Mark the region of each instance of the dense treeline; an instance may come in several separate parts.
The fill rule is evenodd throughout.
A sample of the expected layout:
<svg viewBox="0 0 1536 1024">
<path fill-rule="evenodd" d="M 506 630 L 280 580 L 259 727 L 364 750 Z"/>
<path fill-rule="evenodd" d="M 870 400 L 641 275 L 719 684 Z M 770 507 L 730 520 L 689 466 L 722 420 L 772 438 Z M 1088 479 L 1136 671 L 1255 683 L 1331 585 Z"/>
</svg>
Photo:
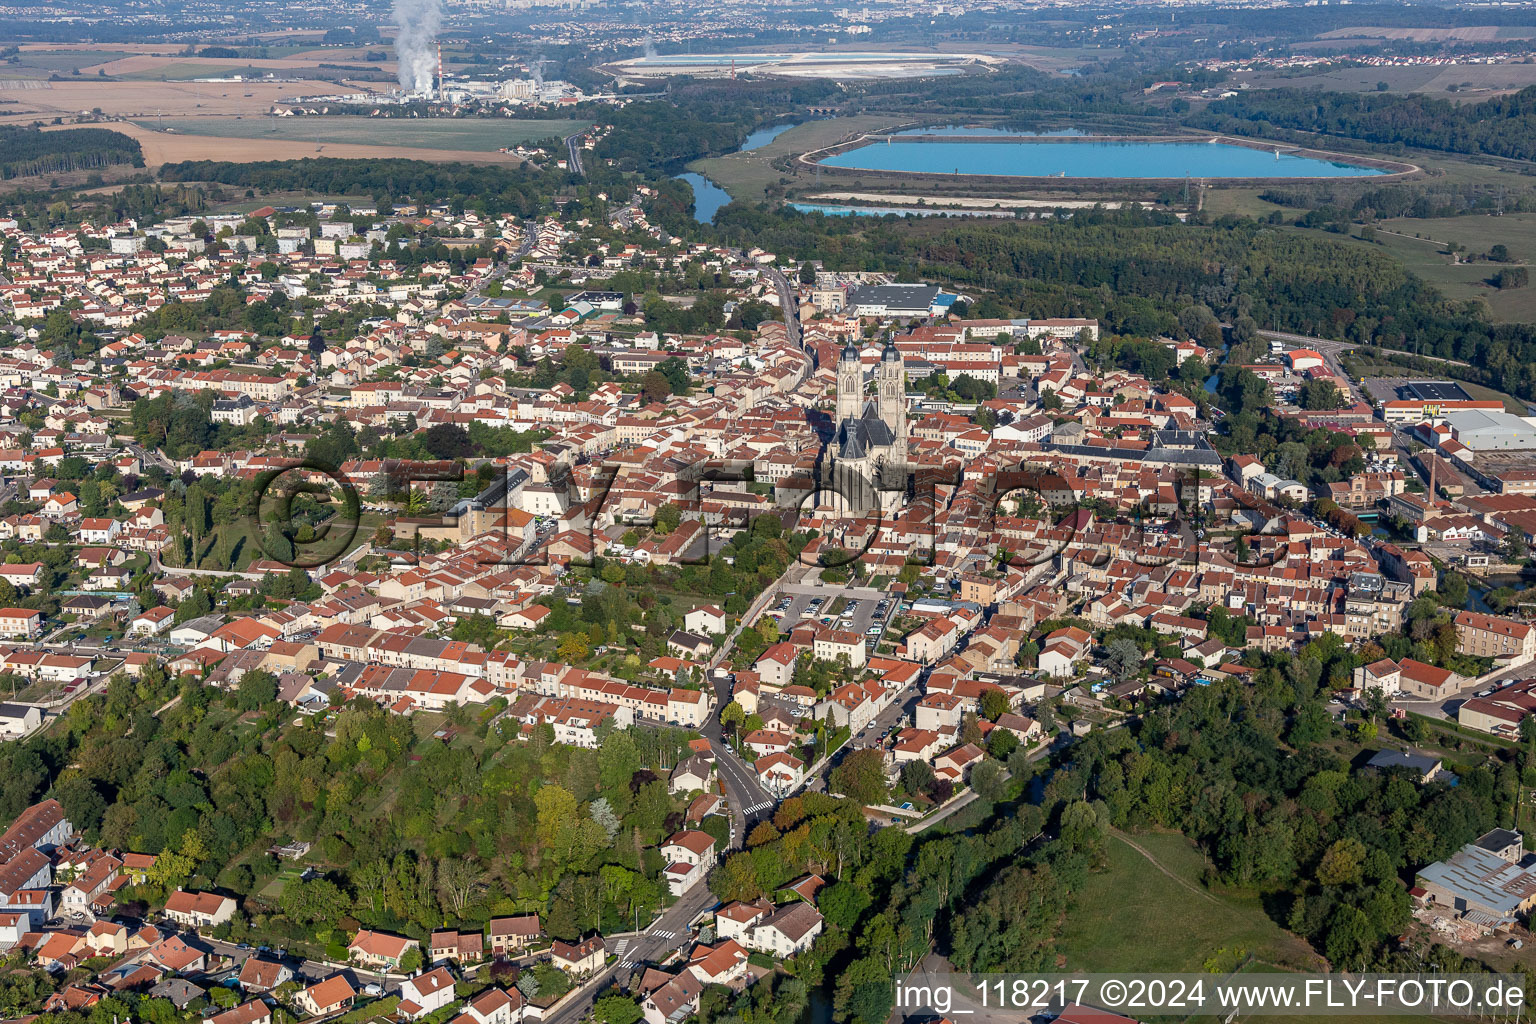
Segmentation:
<svg viewBox="0 0 1536 1024">
<path fill-rule="evenodd" d="M 600 160 L 613 160 L 621 169 L 635 171 L 672 171 L 697 158 L 729 152 L 739 146 L 758 119 L 758 113 L 747 105 L 723 100 L 716 103 L 697 101 L 685 107 L 661 101 L 630 104 L 613 129 L 598 145 L 594 153 Z"/>
<path fill-rule="evenodd" d="M 1144 337 L 1177 330 L 1177 310 L 1192 303 L 1204 303 L 1224 319 L 1244 315 L 1264 324 L 1323 334 L 1379 328 L 1385 322 L 1404 330 L 1438 299 L 1386 254 L 1361 253 L 1324 239 L 1273 230 L 1255 222 L 1232 219 L 1209 225 L 1182 224 L 1173 215 L 1138 211 L 1083 211 L 1067 220 L 954 225 L 900 222 L 850 224 L 846 218 L 808 217 L 737 205 L 720 212 L 719 231 L 727 239 L 820 260 L 837 269 L 869 268 L 946 280 L 962 290 L 973 289 L 1023 316 L 1094 316 L 1114 332 Z"/>
<path fill-rule="evenodd" d="M 0 179 L 98 169 L 119 165 L 144 166 L 142 150 L 137 141 L 119 132 L 96 128 L 74 128 L 51 132 L 31 128 L 0 126 Z"/>
<path fill-rule="evenodd" d="M 291 710 L 276 701 L 276 679 L 264 672 L 248 673 L 232 693 L 177 680 L 152 665 L 138 681 L 116 676 L 104 694 L 78 701 L 48 737 L 0 748 L 0 812 L 6 819 L 48 792 L 62 801 L 72 821 L 93 839 L 114 847 L 161 855 L 148 883 L 119 894 L 126 902 L 159 900 L 176 885 L 223 886 L 247 900 L 229 934 L 242 938 L 258 922 L 260 938 L 330 946 L 359 924 L 425 935 L 448 919 L 481 925 L 491 914 L 539 909 L 553 935 L 572 939 L 599 926 L 612 931 L 657 907 L 666 898 L 654 846 L 681 822 L 679 799 L 668 795 L 660 767 L 678 762 L 686 735 L 677 730 L 627 730 L 606 735 L 599 751 L 554 745 L 546 728 L 519 742 L 516 723 L 491 725 L 502 701 L 483 709 L 450 709 L 450 722 L 468 739 L 450 745 L 417 733 L 410 720 L 361 700 L 340 708 L 331 733 L 306 723 L 290 724 Z M 261 851 L 280 836 L 312 841 L 329 872 L 318 880 L 289 883 L 280 897 L 255 897 L 275 874 L 277 865 Z M 180 703 L 155 711 L 179 694 Z"/>
<path fill-rule="evenodd" d="M 719 80 L 699 81 L 680 79 L 670 83 L 668 100 L 638 101 L 617 110 L 605 106 L 591 111 L 593 118 L 613 125 L 613 130 L 599 142 L 594 154 L 601 160 L 612 160 L 619 170 L 674 174 L 691 160 L 736 151 L 751 130 L 783 113 L 803 113 L 807 106 L 838 103 L 847 97 L 837 84 L 826 81 Z"/>
<path fill-rule="evenodd" d="M 227 198 L 211 191 L 183 185 L 162 187 L 158 185 L 133 183 L 108 192 L 83 192 L 65 189 L 16 190 L 0 197 L 0 208 L 19 219 L 25 230 L 40 232 L 62 225 L 77 225 L 82 223 L 107 224 L 131 218 L 143 222 L 165 219 L 206 210 L 210 204 Z"/>
<path fill-rule="evenodd" d="M 1064 80 L 1027 67 L 1010 67 L 979 78 L 964 76 L 925 80 L 920 84 L 907 80 L 876 81 L 862 85 L 861 105 L 870 110 L 924 111 L 947 117 L 997 116 L 1006 119 L 1011 126 L 1030 126 L 1040 115 L 1133 115 L 1167 117 L 1166 111 L 1141 101 L 1141 89 L 1156 77 L 1140 71 L 1087 73 Z M 1167 77 L 1180 77 L 1178 72 L 1169 72 Z"/>
<path fill-rule="evenodd" d="M 569 180 L 563 172 L 541 171 L 527 163 L 513 167 L 401 160 L 354 160 L 325 158 L 247 163 L 194 161 L 164 164 L 160 173 L 163 181 L 210 181 L 268 192 L 309 191 L 324 195 L 372 194 L 381 205 L 406 199 L 456 201 L 487 214 L 509 213 L 528 218 L 549 210 L 548 199 Z"/>
<path fill-rule="evenodd" d="M 1260 198 L 1280 206 L 1323 212 L 1331 210 L 1344 220 L 1364 220 L 1406 217 L 1425 219 L 1488 213 L 1530 212 L 1536 209 L 1536 190 L 1511 194 L 1508 189 L 1489 185 L 1436 182 L 1427 185 L 1401 184 L 1370 188 L 1331 182 L 1323 184 L 1274 187 L 1261 192 Z"/>
<path fill-rule="evenodd" d="M 1349 745 L 1341 755 L 1326 745 L 1334 729 L 1321 699 L 1330 692 L 1323 651 L 1281 658 L 1258 671 L 1252 687 L 1228 685 L 1189 692 L 1178 704 L 1152 711 L 1128 730 L 1098 730 L 1075 749 L 1074 777 L 1118 828 L 1175 828 L 1200 842 L 1226 884 L 1273 894 L 1271 913 L 1316 946 L 1336 969 L 1409 970 L 1411 958 L 1391 947 L 1409 920 L 1407 887 L 1419 867 L 1446 856 L 1510 815 L 1521 771 L 1513 757 L 1457 772 L 1457 783 L 1416 784 L 1405 777 L 1352 770 Z"/>
<path fill-rule="evenodd" d="M 1419 94 L 1365 93 L 1324 93 L 1299 89 L 1255 90 L 1212 103 L 1203 114 L 1192 117 L 1189 122 L 1205 128 L 1250 134 L 1266 134 L 1276 127 L 1297 131 L 1320 132 L 1381 144 L 1398 144 L 1465 154 L 1480 154 L 1526 160 L 1536 157 L 1536 86 L 1514 94 L 1463 105 Z"/>
<path fill-rule="evenodd" d="M 1177 331 L 1179 310 L 1196 303 L 1209 307 L 1222 320 L 1465 361 L 1515 395 L 1536 400 L 1536 324 L 1489 324 L 1478 306 L 1450 301 L 1403 268 L 1388 252 L 1376 253 L 1241 218 L 1225 217 L 1211 223 L 1181 223 L 1173 215 L 1135 210 L 1078 212 L 1066 220 L 952 225 L 931 221 L 915 223 L 899 218 L 831 218 L 732 203 L 716 216 L 716 234 L 723 240 L 824 261 L 830 269 L 881 270 L 912 279 L 942 281 L 976 296 L 975 316 L 1096 316 L 1110 332 L 1144 338 Z"/>
</svg>

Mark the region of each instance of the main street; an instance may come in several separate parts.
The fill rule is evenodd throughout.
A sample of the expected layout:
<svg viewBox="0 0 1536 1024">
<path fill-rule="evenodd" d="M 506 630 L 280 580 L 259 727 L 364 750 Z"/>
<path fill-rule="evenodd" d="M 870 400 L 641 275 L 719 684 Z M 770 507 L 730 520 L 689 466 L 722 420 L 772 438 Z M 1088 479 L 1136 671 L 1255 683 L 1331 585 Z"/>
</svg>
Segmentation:
<svg viewBox="0 0 1536 1024">
<path fill-rule="evenodd" d="M 700 731 L 709 742 L 715 757 L 717 771 L 728 801 L 731 824 L 731 840 L 727 848 L 736 849 L 744 845 L 746 836 L 758 820 L 771 815 L 776 800 L 760 784 L 754 769 L 736 754 L 724 736 L 718 709 L 723 709 L 731 700 L 729 684 L 724 678 L 715 681 L 717 711 Z"/>
<path fill-rule="evenodd" d="M 770 265 L 763 268 L 763 273 L 775 287 L 780 300 L 780 306 L 788 332 L 788 339 L 795 347 L 803 347 L 802 334 L 796 292 L 781 270 L 775 266 Z"/>
</svg>

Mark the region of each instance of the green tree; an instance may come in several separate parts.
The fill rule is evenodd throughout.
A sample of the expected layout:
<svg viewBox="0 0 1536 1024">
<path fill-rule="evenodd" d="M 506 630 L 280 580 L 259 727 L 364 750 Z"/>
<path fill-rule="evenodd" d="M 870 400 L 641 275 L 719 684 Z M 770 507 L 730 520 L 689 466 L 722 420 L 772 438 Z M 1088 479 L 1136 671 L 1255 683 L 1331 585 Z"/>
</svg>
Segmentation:
<svg viewBox="0 0 1536 1024">
<path fill-rule="evenodd" d="M 634 999 L 618 993 L 600 996 L 595 1002 L 593 1010 L 593 1019 L 601 1024 L 636 1024 L 642 1017 L 641 1009 Z"/>
<path fill-rule="evenodd" d="M 908 793 L 918 793 L 924 791 L 934 780 L 934 772 L 931 766 L 925 761 L 914 759 L 908 761 L 903 764 L 900 775 L 902 786 Z"/>
<path fill-rule="evenodd" d="M 1117 679 L 1125 679 L 1135 673 L 1141 665 L 1143 660 L 1142 652 L 1134 641 L 1126 637 L 1120 637 L 1110 641 L 1106 647 L 1104 658 L 1105 665 Z"/>
<path fill-rule="evenodd" d="M 590 649 L 588 640 L 582 633 L 572 632 L 562 636 L 557 649 L 557 656 L 562 662 L 569 663 L 581 661 L 589 657 Z"/>
<path fill-rule="evenodd" d="M 1308 381 L 1303 387 L 1300 398 L 1301 408 L 1308 410 L 1325 411 L 1345 408 L 1347 402 L 1335 384 L 1330 380 L 1320 378 Z"/>
<path fill-rule="evenodd" d="M 1013 709 L 1006 693 L 1000 689 L 990 688 L 982 692 L 979 703 L 982 717 L 995 723 L 1001 715 L 1008 713 Z"/>
<path fill-rule="evenodd" d="M 681 508 L 674 503 L 668 502 L 659 507 L 654 516 L 654 528 L 659 535 L 668 535 L 679 526 L 681 521 Z"/>
<path fill-rule="evenodd" d="M 720 721 L 723 727 L 738 731 L 745 720 L 746 714 L 741 704 L 733 699 L 720 710 Z"/>
<path fill-rule="evenodd" d="M 1317 869 L 1317 879 L 1320 884 L 1331 886 L 1352 884 L 1360 880 L 1367 849 L 1360 840 L 1352 837 L 1347 837 L 1335 841 L 1324 854 Z"/>
<path fill-rule="evenodd" d="M 278 694 L 278 680 L 270 672 L 255 670 L 246 672 L 242 677 L 237 690 L 237 708 L 242 711 L 251 711 L 256 710 L 275 700 Z"/>
<path fill-rule="evenodd" d="M 832 791 L 845 795 L 865 805 L 881 803 L 888 797 L 882 757 L 879 751 L 866 748 L 849 753 L 832 772 L 830 780 Z"/>
<path fill-rule="evenodd" d="M 343 891 L 331 881 L 321 878 L 306 881 L 294 880 L 285 885 L 280 901 L 284 914 L 299 924 L 310 925 L 318 922 L 331 923 L 338 921 L 350 908 L 351 901 Z"/>
</svg>

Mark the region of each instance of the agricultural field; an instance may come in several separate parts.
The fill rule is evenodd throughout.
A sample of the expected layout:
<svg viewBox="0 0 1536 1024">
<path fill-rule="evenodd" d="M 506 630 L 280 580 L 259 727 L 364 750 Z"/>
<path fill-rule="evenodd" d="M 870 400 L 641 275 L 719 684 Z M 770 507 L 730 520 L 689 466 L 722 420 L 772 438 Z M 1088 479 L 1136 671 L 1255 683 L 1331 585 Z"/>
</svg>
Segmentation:
<svg viewBox="0 0 1536 1024">
<path fill-rule="evenodd" d="M 1479 298 L 1485 300 L 1495 321 L 1536 322 L 1536 286 L 1500 290 L 1487 283 L 1504 265 L 1536 265 L 1536 214 L 1508 214 L 1499 218 L 1469 217 L 1437 219 L 1399 219 L 1384 221 L 1376 227 L 1376 242 L 1391 251 L 1406 267 L 1454 299 Z M 1446 252 L 1447 243 L 1461 243 L 1465 254 L 1482 255 L 1491 244 L 1502 243 L 1509 249 L 1512 264 L 1502 264 L 1481 260 L 1457 263 Z"/>
<path fill-rule="evenodd" d="M 0 62 L 0 78 L 45 78 L 52 74 L 69 75 L 86 68 L 95 66 L 107 61 L 133 57 L 132 53 L 125 50 L 102 51 L 98 50 L 57 49 L 53 50 L 27 50 Z"/>
<path fill-rule="evenodd" d="M 1396 218 L 1375 223 L 1375 242 L 1360 240 L 1358 225 L 1349 236 L 1325 234 L 1317 229 L 1290 228 L 1286 229 L 1337 239 L 1342 243 L 1388 250 L 1404 267 L 1451 299 L 1483 301 L 1491 318 L 1498 322 L 1536 322 L 1536 282 L 1521 288 L 1498 289 L 1489 282 L 1503 266 L 1536 266 L 1536 213 L 1515 213 L 1496 218 L 1481 216 L 1433 219 Z M 1205 209 L 1213 215 L 1232 212 L 1260 215 L 1275 207 L 1242 190 L 1214 190 L 1208 194 Z M 1446 246 L 1455 241 L 1463 246 L 1462 258 L 1484 255 L 1492 244 L 1501 243 L 1507 246 L 1512 260 L 1505 265 L 1481 259 L 1455 263 Z"/>
<path fill-rule="evenodd" d="M 1298 72 L 1264 71 L 1239 76 L 1237 80 L 1255 89 L 1276 88 L 1315 89 L 1321 91 L 1357 92 L 1376 92 L 1379 84 L 1385 82 L 1392 93 L 1422 93 L 1460 101 L 1476 101 L 1494 94 L 1515 91 L 1536 84 L 1536 64 L 1511 63 L 1494 65 L 1469 64 L 1446 67 L 1347 67 Z"/>
<path fill-rule="evenodd" d="M 1418 42 L 1439 42 L 1448 41 L 1481 42 L 1530 38 L 1536 35 L 1536 26 L 1506 26 L 1485 25 L 1475 26 L 1391 27 L 1354 26 L 1326 31 L 1316 36 L 1320 40 L 1354 39 L 1407 40 Z"/>
<path fill-rule="evenodd" d="M 230 79 L 237 75 L 249 80 L 257 80 L 276 69 L 262 66 L 271 62 L 230 60 L 217 62 L 192 58 L 170 61 L 159 58 L 129 58 L 102 70 L 110 77 L 126 81 L 178 82 L 199 79 Z"/>
<path fill-rule="evenodd" d="M 500 148 L 549 138 L 567 136 L 591 124 L 572 120 L 440 119 L 373 118 L 358 116 L 268 118 L 264 117 L 173 117 L 137 120 L 139 127 L 186 136 L 210 136 L 228 139 L 364 145 L 493 153 Z"/>
<path fill-rule="evenodd" d="M 105 80 L 85 75 L 52 81 L 0 82 L 0 86 L 9 85 L 16 87 L 0 91 L 4 98 L 17 100 L 17 104 L 0 106 L 0 121 L 11 123 L 52 122 L 56 116 L 72 122 L 83 111 L 98 110 L 101 116 L 135 119 L 195 115 L 253 116 L 266 114 L 274 104 L 294 95 L 297 86 L 288 82 L 168 82 Z M 336 93 L 359 91 L 354 87 L 325 83 L 325 88 Z"/>
</svg>

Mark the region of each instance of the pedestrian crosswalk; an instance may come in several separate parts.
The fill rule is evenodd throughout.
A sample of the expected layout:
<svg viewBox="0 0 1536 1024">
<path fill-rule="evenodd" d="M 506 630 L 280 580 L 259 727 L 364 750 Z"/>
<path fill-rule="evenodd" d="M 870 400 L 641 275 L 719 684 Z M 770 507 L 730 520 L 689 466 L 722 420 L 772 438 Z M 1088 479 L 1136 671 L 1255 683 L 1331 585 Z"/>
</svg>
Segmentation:
<svg viewBox="0 0 1536 1024">
<path fill-rule="evenodd" d="M 669 930 L 662 930 L 651 933 L 654 937 L 669 939 L 677 937 L 682 933 Z"/>
<path fill-rule="evenodd" d="M 629 938 L 622 938 L 615 944 L 613 951 L 614 955 L 622 957 L 624 952 L 630 944 Z"/>
<path fill-rule="evenodd" d="M 770 801 L 761 801 L 744 808 L 744 814 L 753 814 L 765 809 L 771 808 L 774 804 Z"/>
</svg>

